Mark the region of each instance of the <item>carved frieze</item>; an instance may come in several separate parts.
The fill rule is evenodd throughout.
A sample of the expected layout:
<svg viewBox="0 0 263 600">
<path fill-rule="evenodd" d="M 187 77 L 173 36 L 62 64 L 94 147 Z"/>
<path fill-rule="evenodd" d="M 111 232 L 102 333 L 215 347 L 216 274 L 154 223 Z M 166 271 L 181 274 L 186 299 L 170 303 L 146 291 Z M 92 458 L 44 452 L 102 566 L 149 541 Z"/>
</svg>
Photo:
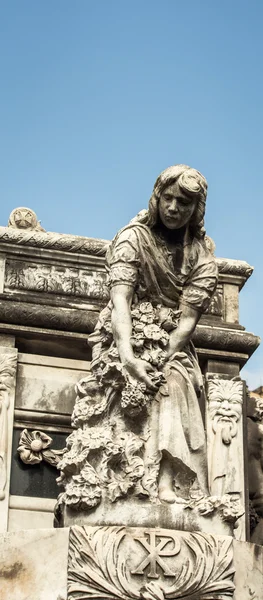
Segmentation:
<svg viewBox="0 0 263 600">
<path fill-rule="evenodd" d="M 0 501 L 5 499 L 7 479 L 7 462 L 8 446 L 9 442 L 8 437 L 8 411 L 10 403 L 10 394 L 14 387 L 15 383 L 16 364 L 17 364 L 16 356 L 11 354 L 1 354 L 0 357 Z"/>
<path fill-rule="evenodd" d="M 58 295 L 75 296 L 91 299 L 96 299 L 102 302 L 106 302 L 108 298 L 108 291 L 106 285 L 106 273 L 102 272 L 90 271 L 83 269 L 60 266 L 59 267 L 47 264 L 27 263 L 19 261 L 11 261 L 6 264 L 5 282 L 4 291 L 19 290 L 48 293 Z"/>
<path fill-rule="evenodd" d="M 233 597 L 235 586 L 233 580 L 234 576 L 232 538 L 221 536 L 217 538 L 212 535 L 200 533 L 188 533 L 165 529 L 151 529 L 116 527 L 75 527 L 70 528 L 68 576 L 68 600 L 87 600 L 91 598 L 115 600 L 158 600 L 188 598 L 203 600 L 226 600 Z"/>
</svg>

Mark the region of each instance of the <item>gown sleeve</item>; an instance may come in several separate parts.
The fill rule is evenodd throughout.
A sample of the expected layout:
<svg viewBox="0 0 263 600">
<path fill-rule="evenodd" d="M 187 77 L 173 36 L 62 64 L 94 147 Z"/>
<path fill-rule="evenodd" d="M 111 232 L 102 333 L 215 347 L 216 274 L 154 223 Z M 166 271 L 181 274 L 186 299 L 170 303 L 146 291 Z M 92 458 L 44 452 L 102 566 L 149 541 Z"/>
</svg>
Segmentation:
<svg viewBox="0 0 263 600">
<path fill-rule="evenodd" d="M 108 285 L 110 289 L 116 285 L 123 284 L 135 287 L 138 279 L 138 272 L 140 264 L 137 238 L 134 230 L 131 228 L 122 231 L 117 236 L 111 246 L 107 254 L 106 261 L 106 266 L 108 273 Z"/>
<path fill-rule="evenodd" d="M 214 256 L 211 253 L 206 247 L 204 243 L 199 242 L 196 251 L 196 262 L 183 288 L 181 299 L 181 303 L 189 305 L 195 309 L 202 313 L 208 308 L 211 298 L 215 291 L 218 279 L 218 271 Z"/>
</svg>

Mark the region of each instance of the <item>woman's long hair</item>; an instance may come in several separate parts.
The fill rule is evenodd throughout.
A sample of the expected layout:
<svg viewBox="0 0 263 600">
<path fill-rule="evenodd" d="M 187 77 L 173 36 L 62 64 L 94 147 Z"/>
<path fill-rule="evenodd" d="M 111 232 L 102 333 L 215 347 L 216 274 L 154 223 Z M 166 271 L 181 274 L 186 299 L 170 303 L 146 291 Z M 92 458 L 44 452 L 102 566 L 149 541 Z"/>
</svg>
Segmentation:
<svg viewBox="0 0 263 600">
<path fill-rule="evenodd" d="M 148 210 L 140 212 L 136 220 L 152 228 L 155 226 L 158 221 L 159 214 L 158 207 L 160 197 L 165 188 L 174 183 L 177 182 L 184 193 L 191 198 L 196 200 L 196 207 L 189 224 L 190 234 L 200 240 L 205 237 L 204 220 L 207 191 L 207 182 L 204 176 L 198 171 L 186 165 L 176 165 L 168 168 L 159 175 L 154 186 L 152 195 L 149 202 Z"/>
</svg>

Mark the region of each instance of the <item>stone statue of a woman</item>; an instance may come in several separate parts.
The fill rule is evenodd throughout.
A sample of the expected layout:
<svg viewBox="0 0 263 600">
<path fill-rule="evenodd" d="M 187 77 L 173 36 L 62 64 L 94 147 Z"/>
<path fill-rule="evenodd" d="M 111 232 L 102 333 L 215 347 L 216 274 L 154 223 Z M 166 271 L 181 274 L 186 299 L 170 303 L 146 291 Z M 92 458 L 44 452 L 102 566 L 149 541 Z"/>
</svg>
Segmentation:
<svg viewBox="0 0 263 600">
<path fill-rule="evenodd" d="M 68 447 L 61 464 L 65 488 L 64 501 L 72 507 L 86 509 L 94 507 L 104 500 L 110 502 L 133 496 L 142 502 L 173 503 L 188 497 L 192 487 L 207 494 L 205 435 L 199 404 L 202 385 L 201 374 L 191 337 L 201 315 L 208 306 L 217 282 L 217 270 L 214 258 L 205 240 L 204 218 L 207 189 L 207 182 L 201 173 L 185 165 L 175 165 L 162 172 L 155 183 L 148 210 L 143 211 L 118 233 L 108 249 L 106 260 L 110 301 L 101 313 L 95 330 L 88 340 L 93 349 L 91 376 L 80 382 L 73 420 L 76 429 L 68 439 Z"/>
</svg>

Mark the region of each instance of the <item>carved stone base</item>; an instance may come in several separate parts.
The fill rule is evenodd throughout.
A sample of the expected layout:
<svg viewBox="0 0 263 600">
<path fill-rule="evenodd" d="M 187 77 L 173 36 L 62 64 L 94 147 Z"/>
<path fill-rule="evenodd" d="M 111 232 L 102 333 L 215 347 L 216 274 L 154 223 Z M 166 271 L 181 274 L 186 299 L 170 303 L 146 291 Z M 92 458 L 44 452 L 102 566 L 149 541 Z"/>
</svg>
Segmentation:
<svg viewBox="0 0 263 600">
<path fill-rule="evenodd" d="M 155 600 L 190 598 L 202 600 L 228 600 L 233 597 L 235 586 L 233 581 L 235 570 L 233 566 L 233 540 L 229 537 L 215 537 L 208 534 L 180 532 L 161 528 L 129 528 L 117 527 L 75 527 L 71 529 L 69 540 L 68 600 L 87 600 L 91 598 L 130 600 L 132 599 Z"/>
<path fill-rule="evenodd" d="M 252 544 L 237 541 L 228 536 L 219 536 L 197 532 L 188 533 L 172 529 L 113 526 L 96 527 L 75 526 L 58 530 L 49 529 L 21 531 L 0 536 L 0 558 L 1 600 L 110 600 L 260 600 L 263 596 L 263 548 Z"/>
<path fill-rule="evenodd" d="M 63 507 L 63 526 L 82 525 L 94 526 L 97 525 L 116 525 L 170 528 L 185 531 L 198 531 L 206 533 L 214 533 L 218 535 L 233 535 L 234 526 L 234 522 L 226 520 L 222 509 L 217 508 L 212 512 L 205 498 L 199 507 L 190 508 L 185 504 L 169 504 L 165 503 L 159 504 L 154 504 L 144 501 L 137 501 L 132 498 L 127 498 L 116 503 L 105 502 L 93 509 L 85 512 L 73 510 L 68 507 Z"/>
</svg>

